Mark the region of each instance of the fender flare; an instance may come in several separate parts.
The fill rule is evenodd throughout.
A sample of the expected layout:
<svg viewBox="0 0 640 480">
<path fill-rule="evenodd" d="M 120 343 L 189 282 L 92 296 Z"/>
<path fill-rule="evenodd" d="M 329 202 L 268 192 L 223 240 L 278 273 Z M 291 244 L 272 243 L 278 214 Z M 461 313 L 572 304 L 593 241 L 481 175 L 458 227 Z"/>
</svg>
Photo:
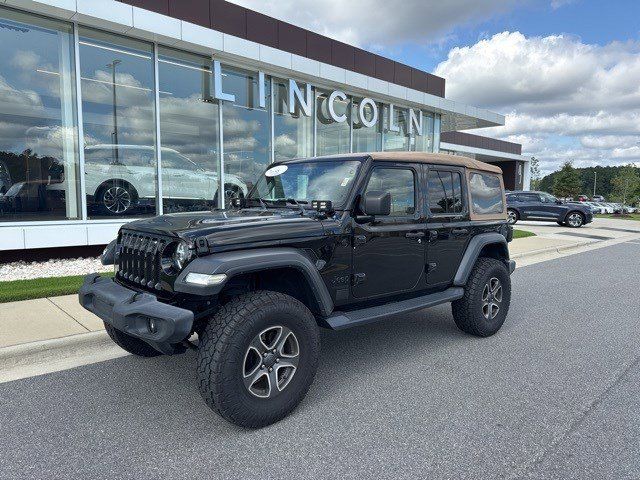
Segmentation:
<svg viewBox="0 0 640 480">
<path fill-rule="evenodd" d="M 469 276 L 483 248 L 488 245 L 499 245 L 504 248 L 506 255 L 505 262 L 509 265 L 509 254 L 507 241 L 504 235 L 494 232 L 490 232 L 477 235 L 472 238 L 468 245 L 465 253 L 459 266 L 453 281 L 453 286 L 465 286 Z"/>
<path fill-rule="evenodd" d="M 312 291 L 320 313 L 324 316 L 328 316 L 333 310 L 334 306 L 333 301 L 321 276 L 315 264 L 306 256 L 294 248 L 265 248 L 261 249 L 247 250 L 218 253 L 196 259 L 189 263 L 176 280 L 174 286 L 174 291 L 202 296 L 210 296 L 218 294 L 227 282 L 213 286 L 202 286 L 186 283 L 185 279 L 189 273 L 218 274 L 225 274 L 229 278 L 239 274 L 249 273 L 284 267 L 294 268 L 302 273 L 307 281 Z"/>
</svg>

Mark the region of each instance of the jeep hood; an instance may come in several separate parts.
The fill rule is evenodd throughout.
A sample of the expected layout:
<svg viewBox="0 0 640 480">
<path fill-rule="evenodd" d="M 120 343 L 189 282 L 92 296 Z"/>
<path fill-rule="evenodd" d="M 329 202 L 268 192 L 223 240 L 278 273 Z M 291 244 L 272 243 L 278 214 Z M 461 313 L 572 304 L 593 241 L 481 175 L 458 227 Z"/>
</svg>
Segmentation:
<svg viewBox="0 0 640 480">
<path fill-rule="evenodd" d="M 176 236 L 189 240 L 194 240 L 200 237 L 206 237 L 210 246 L 217 247 L 223 247 L 228 245 L 263 242 L 276 243 L 280 240 L 296 238 L 322 236 L 324 232 L 322 222 L 315 218 L 308 216 L 302 216 L 298 210 L 290 209 L 271 209 L 267 210 L 249 209 L 206 212 L 168 214 L 148 219 L 140 220 L 127 224 L 122 228 L 163 235 Z"/>
</svg>

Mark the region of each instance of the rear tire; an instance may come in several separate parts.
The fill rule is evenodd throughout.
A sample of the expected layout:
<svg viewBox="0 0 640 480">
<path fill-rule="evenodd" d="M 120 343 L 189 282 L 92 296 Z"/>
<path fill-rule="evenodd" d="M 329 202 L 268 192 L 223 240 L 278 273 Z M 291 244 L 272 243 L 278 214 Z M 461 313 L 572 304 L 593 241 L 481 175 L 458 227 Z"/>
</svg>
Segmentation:
<svg viewBox="0 0 640 480">
<path fill-rule="evenodd" d="M 287 416 L 303 399 L 312 383 L 318 366 L 320 344 L 318 327 L 314 317 L 306 306 L 291 296 L 271 291 L 257 291 L 236 297 L 220 308 L 207 325 L 200 340 L 198 351 L 197 369 L 200 393 L 209 407 L 231 423 L 248 428 L 260 428 L 276 422 Z"/>
<path fill-rule="evenodd" d="M 126 351 L 137 356 L 144 357 L 155 357 L 162 354 L 143 341 L 127 334 L 104 322 L 105 329 L 111 339 L 119 346 Z"/>
<path fill-rule="evenodd" d="M 468 279 L 464 295 L 461 299 L 452 302 L 452 311 L 455 323 L 465 333 L 481 337 L 487 337 L 496 333 L 504 323 L 509 310 L 511 294 L 511 285 L 509 272 L 506 265 L 501 261 L 493 258 L 479 257 Z"/>
<path fill-rule="evenodd" d="M 514 225 L 518 222 L 519 218 L 518 212 L 517 211 L 512 209 L 508 209 L 507 212 L 507 220 L 509 225 Z"/>
</svg>

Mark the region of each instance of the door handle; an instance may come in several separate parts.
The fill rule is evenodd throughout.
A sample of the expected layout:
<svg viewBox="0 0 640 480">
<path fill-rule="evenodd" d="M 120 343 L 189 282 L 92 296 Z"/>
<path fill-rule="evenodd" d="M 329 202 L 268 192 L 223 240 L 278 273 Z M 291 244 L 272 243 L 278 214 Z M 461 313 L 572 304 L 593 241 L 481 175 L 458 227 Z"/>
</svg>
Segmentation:
<svg viewBox="0 0 640 480">
<path fill-rule="evenodd" d="M 423 232 L 409 232 L 407 233 L 406 234 L 406 238 L 421 238 L 425 237 L 425 233 Z"/>
<path fill-rule="evenodd" d="M 464 235 L 469 233 L 469 230 L 465 228 L 454 228 L 451 232 L 455 235 Z"/>
</svg>

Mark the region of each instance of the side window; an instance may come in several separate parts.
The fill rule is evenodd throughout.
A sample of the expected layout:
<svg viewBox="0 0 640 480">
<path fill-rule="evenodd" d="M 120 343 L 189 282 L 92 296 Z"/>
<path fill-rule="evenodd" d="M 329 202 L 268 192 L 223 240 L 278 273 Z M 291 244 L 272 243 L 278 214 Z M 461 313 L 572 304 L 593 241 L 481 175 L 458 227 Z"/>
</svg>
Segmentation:
<svg viewBox="0 0 640 480">
<path fill-rule="evenodd" d="M 501 214 L 504 210 L 503 196 L 500 179 L 497 175 L 473 172 L 470 176 L 469 185 L 474 214 Z"/>
<path fill-rule="evenodd" d="M 391 195 L 391 216 L 402 216 L 413 215 L 415 212 L 415 180 L 413 170 L 397 168 L 375 168 L 368 182 L 365 193 L 371 191 L 378 191 L 389 192 Z"/>
<path fill-rule="evenodd" d="M 429 170 L 428 177 L 428 190 L 429 208 L 432 214 L 455 214 L 462 213 L 464 209 L 464 203 L 462 195 L 462 181 L 460 173 L 456 172 L 440 170 Z"/>
</svg>

